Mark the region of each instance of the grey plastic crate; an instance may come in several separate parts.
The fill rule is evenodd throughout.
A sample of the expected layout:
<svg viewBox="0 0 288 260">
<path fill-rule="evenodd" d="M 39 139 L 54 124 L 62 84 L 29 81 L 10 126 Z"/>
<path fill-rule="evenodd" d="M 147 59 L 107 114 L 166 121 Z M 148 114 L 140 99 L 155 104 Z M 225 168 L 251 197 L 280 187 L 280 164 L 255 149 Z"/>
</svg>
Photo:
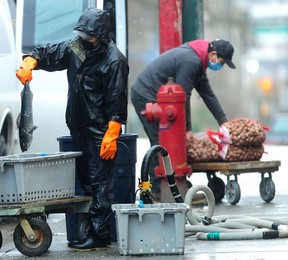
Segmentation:
<svg viewBox="0 0 288 260">
<path fill-rule="evenodd" d="M 61 153 L 46 154 L 40 153 L 32 154 L 26 153 L 0 157 L 0 204 L 25 203 L 35 201 L 62 198 L 71 197 L 75 195 L 75 158 L 81 155 L 81 152 L 59 152 Z"/>
<path fill-rule="evenodd" d="M 186 214 L 189 207 L 183 203 L 161 203 L 157 204 L 145 204 L 143 209 L 135 204 L 113 204 L 112 208 L 116 216 L 116 225 L 118 250 L 121 255 L 170 254 L 184 254 L 185 230 L 185 224 Z"/>
</svg>

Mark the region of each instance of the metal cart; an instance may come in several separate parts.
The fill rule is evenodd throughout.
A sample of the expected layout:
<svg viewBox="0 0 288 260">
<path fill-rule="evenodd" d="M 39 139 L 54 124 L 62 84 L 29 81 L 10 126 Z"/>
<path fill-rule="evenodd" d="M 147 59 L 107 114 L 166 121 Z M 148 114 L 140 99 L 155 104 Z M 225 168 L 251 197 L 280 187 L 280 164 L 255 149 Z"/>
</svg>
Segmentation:
<svg viewBox="0 0 288 260">
<path fill-rule="evenodd" d="M 81 196 L 77 197 L 55 199 L 33 202 L 22 204 L 0 205 L 0 217 L 15 217 L 20 221 L 15 228 L 13 235 L 13 240 L 16 248 L 23 254 L 27 256 L 37 256 L 42 254 L 48 250 L 52 241 L 52 233 L 50 228 L 46 221 L 48 215 L 54 213 L 88 213 L 92 198 L 88 196 Z M 2 234 L 0 230 L 1 242 L 0 249 L 2 245 Z"/>
<path fill-rule="evenodd" d="M 235 205 L 240 201 L 241 193 L 240 186 L 238 182 L 238 175 L 244 173 L 248 173 L 257 172 L 261 174 L 260 191 L 261 198 L 268 203 L 274 199 L 275 193 L 275 185 L 272 179 L 272 173 L 278 170 L 281 163 L 280 161 L 245 161 L 243 162 L 211 162 L 195 163 L 191 164 L 193 172 L 204 172 L 207 174 L 208 182 L 208 186 L 213 192 L 215 197 L 215 201 L 221 201 L 225 195 L 228 201 L 231 205 Z M 216 176 L 216 172 L 219 172 L 227 177 L 227 184 L 225 185 L 224 181 L 220 178 Z"/>
<path fill-rule="evenodd" d="M 83 196 L 79 197 L 75 197 L 75 158 L 81 155 L 81 152 L 58 152 L 53 154 L 48 154 L 42 153 L 32 154 L 26 153 L 0 157 L 0 217 L 15 217 L 20 221 L 14 230 L 13 237 L 14 243 L 17 249 L 23 254 L 27 256 L 37 256 L 47 251 L 51 244 L 52 240 L 52 233 L 50 228 L 46 221 L 47 215 L 53 213 L 88 213 L 92 198 Z M 2 245 L 2 235 L 0 230 L 0 249 Z"/>
</svg>

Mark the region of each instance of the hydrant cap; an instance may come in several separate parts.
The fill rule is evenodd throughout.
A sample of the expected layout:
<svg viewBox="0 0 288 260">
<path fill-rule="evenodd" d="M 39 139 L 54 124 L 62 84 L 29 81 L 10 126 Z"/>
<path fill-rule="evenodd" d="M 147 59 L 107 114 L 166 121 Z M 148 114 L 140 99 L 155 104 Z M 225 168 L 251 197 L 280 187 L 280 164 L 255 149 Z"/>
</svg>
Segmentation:
<svg viewBox="0 0 288 260">
<path fill-rule="evenodd" d="M 166 85 L 162 85 L 157 93 L 157 102 L 185 102 L 186 100 L 186 94 L 181 85 L 179 85 L 175 83 L 167 83 Z"/>
</svg>

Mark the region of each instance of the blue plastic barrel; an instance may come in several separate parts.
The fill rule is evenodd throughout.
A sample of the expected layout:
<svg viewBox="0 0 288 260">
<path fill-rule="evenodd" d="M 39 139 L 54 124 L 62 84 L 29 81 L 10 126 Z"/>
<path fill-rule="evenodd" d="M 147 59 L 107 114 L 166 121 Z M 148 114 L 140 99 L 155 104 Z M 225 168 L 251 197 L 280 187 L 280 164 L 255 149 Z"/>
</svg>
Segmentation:
<svg viewBox="0 0 288 260">
<path fill-rule="evenodd" d="M 116 204 L 135 203 L 135 170 L 137 159 L 137 134 L 124 133 L 120 135 L 117 141 L 117 154 L 115 164 L 113 171 L 113 203 Z M 67 240 L 69 241 L 85 239 L 86 232 L 85 228 L 89 214 L 84 214 L 66 213 L 66 222 Z M 59 150 L 62 152 L 75 151 L 72 142 L 71 136 L 62 136 L 57 139 L 59 143 Z M 115 222 L 114 214 L 111 220 L 110 236 L 112 241 L 117 241 Z M 75 190 L 75 195 L 80 196 L 84 194 L 84 192 L 78 180 L 76 171 Z"/>
</svg>

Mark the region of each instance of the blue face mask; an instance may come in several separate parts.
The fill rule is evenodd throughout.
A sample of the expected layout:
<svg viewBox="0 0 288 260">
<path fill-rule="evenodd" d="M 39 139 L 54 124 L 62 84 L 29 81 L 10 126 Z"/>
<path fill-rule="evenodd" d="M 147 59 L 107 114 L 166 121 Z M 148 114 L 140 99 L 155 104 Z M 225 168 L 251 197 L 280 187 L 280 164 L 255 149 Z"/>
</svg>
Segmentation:
<svg viewBox="0 0 288 260">
<path fill-rule="evenodd" d="M 216 63 L 212 63 L 211 61 L 208 61 L 208 67 L 212 70 L 217 71 L 221 69 L 222 69 L 223 65 L 224 64 L 221 64 L 218 60 L 218 58 Z"/>
</svg>

